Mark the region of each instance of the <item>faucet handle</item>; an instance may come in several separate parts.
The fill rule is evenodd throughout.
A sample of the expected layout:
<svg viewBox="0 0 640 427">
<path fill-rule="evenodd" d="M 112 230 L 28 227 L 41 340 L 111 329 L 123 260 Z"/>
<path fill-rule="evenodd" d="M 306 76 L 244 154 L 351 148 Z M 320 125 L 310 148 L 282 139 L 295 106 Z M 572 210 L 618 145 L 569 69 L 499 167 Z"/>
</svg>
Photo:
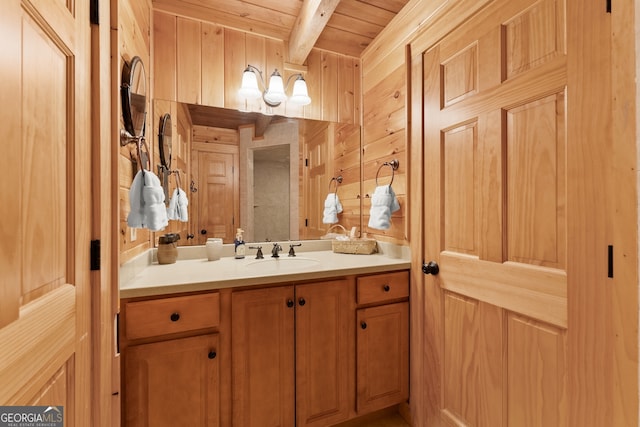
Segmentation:
<svg viewBox="0 0 640 427">
<path fill-rule="evenodd" d="M 289 244 L 290 248 L 288 256 L 290 257 L 294 257 L 296 256 L 295 252 L 294 247 L 298 247 L 303 245 L 300 243 L 297 244 Z"/>
<path fill-rule="evenodd" d="M 262 251 L 262 246 L 250 246 L 249 249 L 257 249 L 256 256 L 255 260 L 256 259 L 263 259 L 264 257 Z"/>
<path fill-rule="evenodd" d="M 279 258 L 279 254 L 278 252 L 282 250 L 282 248 L 279 243 L 275 242 L 277 243 L 273 243 L 272 256 L 274 258 Z"/>
</svg>

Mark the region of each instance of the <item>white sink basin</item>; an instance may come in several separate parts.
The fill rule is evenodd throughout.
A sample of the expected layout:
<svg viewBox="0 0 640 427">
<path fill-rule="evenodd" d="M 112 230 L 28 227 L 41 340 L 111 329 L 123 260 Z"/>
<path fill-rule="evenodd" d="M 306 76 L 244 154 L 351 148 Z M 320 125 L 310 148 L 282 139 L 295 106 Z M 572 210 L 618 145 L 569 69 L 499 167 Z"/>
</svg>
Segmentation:
<svg viewBox="0 0 640 427">
<path fill-rule="evenodd" d="M 311 258 L 297 256 L 295 257 L 289 257 L 285 256 L 278 258 L 267 258 L 253 261 L 245 265 L 247 269 L 267 274 L 272 273 L 280 273 L 303 270 L 320 265 L 319 260 Z"/>
</svg>

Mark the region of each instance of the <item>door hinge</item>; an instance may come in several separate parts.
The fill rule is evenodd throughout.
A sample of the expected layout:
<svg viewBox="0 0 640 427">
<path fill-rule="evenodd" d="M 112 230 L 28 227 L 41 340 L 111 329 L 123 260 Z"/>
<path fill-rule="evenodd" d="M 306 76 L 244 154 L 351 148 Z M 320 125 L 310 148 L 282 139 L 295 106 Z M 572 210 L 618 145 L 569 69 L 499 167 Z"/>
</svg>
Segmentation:
<svg viewBox="0 0 640 427">
<path fill-rule="evenodd" d="M 612 245 L 608 245 L 608 270 L 607 268 L 608 274 L 608 278 L 612 278 L 614 277 L 613 262 L 613 247 Z"/>
<path fill-rule="evenodd" d="M 118 311 L 115 315 L 114 320 L 114 324 L 115 332 L 114 330 L 115 346 L 115 350 L 116 354 L 120 354 L 120 330 L 119 326 L 120 318 L 120 314 Z"/>
<path fill-rule="evenodd" d="M 305 158 L 305 167 L 308 167 L 309 165 L 309 159 L 307 158 Z"/>
<path fill-rule="evenodd" d="M 305 218 L 305 227 L 308 227 L 308 220 L 309 219 Z"/>
<path fill-rule="evenodd" d="M 92 240 L 90 246 L 90 270 L 95 271 L 100 270 L 100 240 Z"/>
<path fill-rule="evenodd" d="M 99 25 L 99 0 L 90 0 L 90 23 L 95 25 Z"/>
<path fill-rule="evenodd" d="M 607 13 L 611 13 L 611 0 L 606 0 L 606 11 Z"/>
</svg>

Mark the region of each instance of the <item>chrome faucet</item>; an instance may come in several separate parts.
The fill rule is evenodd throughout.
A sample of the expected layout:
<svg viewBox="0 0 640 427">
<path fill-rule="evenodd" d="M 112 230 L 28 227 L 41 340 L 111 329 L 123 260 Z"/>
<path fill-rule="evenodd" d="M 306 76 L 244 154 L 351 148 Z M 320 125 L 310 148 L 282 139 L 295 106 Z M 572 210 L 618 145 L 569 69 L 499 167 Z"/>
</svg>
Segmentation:
<svg viewBox="0 0 640 427">
<path fill-rule="evenodd" d="M 279 251 L 283 250 L 282 249 L 282 248 L 278 243 L 274 243 L 273 246 L 272 253 L 272 257 L 277 258 L 279 258 Z"/>
</svg>

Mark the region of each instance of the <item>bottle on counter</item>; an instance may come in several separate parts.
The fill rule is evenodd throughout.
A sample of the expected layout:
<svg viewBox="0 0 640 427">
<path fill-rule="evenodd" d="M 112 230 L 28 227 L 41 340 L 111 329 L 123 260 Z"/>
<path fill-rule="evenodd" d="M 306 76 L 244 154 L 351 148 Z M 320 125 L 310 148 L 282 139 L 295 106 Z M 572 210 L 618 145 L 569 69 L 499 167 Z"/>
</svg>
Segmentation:
<svg viewBox="0 0 640 427">
<path fill-rule="evenodd" d="M 245 242 L 244 242 L 243 238 L 243 234 L 244 230 L 238 227 L 236 236 L 234 241 L 235 247 L 235 258 L 237 259 L 241 259 L 245 258 L 246 248 Z"/>
</svg>

